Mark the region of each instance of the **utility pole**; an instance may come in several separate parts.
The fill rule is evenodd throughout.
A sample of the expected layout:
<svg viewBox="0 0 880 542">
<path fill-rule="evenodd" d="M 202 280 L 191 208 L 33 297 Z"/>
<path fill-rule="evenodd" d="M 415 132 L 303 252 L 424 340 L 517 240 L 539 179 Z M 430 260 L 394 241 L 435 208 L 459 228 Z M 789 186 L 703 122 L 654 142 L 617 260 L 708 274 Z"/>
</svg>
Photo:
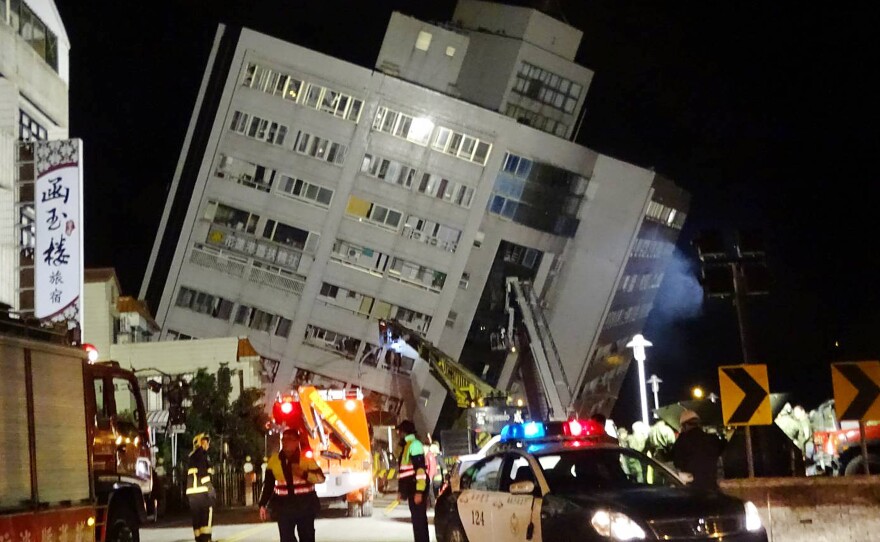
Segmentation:
<svg viewBox="0 0 880 542">
<path fill-rule="evenodd" d="M 718 231 L 706 231 L 692 242 L 697 251 L 702 264 L 702 273 L 701 282 L 706 297 L 731 298 L 736 312 L 743 364 L 750 364 L 753 360 L 750 352 L 751 338 L 749 322 L 746 313 L 746 300 L 748 296 L 768 294 L 769 285 L 763 240 L 760 234 L 753 231 L 737 230 L 734 235 L 734 241 L 732 247 L 725 241 L 725 237 Z M 745 425 L 746 449 L 749 478 L 754 477 L 754 462 L 750 427 Z"/>
</svg>

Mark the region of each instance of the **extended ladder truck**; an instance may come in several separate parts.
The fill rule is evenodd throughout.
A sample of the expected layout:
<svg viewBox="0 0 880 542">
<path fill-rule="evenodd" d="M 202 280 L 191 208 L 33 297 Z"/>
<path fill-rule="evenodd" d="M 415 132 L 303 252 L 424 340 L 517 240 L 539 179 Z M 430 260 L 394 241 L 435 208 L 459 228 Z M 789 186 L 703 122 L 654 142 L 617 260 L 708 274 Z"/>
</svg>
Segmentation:
<svg viewBox="0 0 880 542">
<path fill-rule="evenodd" d="M 446 400 L 440 419 L 448 423 L 463 409 L 472 407 L 491 397 L 506 397 L 517 378 L 524 391 L 532 418 L 543 420 L 566 420 L 571 414 L 572 391 L 546 319 L 530 283 L 509 276 L 506 280 L 506 298 L 507 326 L 502 347 L 508 352 L 498 383 L 494 388 L 415 332 L 393 320 L 379 322 L 381 347 L 403 353 L 410 357 L 416 356 L 427 363 L 433 376 L 443 383 L 452 400 Z M 414 396 L 418 398 L 422 395 L 414 389 Z"/>
</svg>

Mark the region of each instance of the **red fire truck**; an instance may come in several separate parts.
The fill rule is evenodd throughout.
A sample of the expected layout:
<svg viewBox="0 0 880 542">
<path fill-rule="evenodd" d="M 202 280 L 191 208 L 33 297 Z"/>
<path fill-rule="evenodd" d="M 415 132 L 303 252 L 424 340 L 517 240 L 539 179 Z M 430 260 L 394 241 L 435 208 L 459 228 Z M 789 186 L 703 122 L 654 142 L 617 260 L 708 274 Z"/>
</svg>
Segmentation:
<svg viewBox="0 0 880 542">
<path fill-rule="evenodd" d="M 152 490 L 150 451 L 145 413 L 137 382 L 132 373 L 113 363 L 91 364 L 84 350 L 63 345 L 65 339 L 44 330 L 27 327 L 3 315 L 0 319 L 0 439 L 3 459 L 0 463 L 0 540 L 37 542 L 58 540 L 139 541 L 139 526 L 147 517 L 147 506 Z"/>
</svg>

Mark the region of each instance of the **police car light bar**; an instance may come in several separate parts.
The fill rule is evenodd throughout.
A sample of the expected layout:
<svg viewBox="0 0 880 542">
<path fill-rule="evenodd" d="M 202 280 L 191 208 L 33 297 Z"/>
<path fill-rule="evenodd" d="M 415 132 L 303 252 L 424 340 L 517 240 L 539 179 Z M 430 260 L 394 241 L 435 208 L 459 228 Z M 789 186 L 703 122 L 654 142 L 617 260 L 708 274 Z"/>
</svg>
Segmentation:
<svg viewBox="0 0 880 542">
<path fill-rule="evenodd" d="M 508 424 L 501 429 L 501 442 L 546 440 L 550 439 L 555 440 L 587 439 L 605 436 L 604 428 L 593 420 L 584 420 L 573 419 L 563 422 L 543 422 L 533 421 L 517 424 Z"/>
</svg>

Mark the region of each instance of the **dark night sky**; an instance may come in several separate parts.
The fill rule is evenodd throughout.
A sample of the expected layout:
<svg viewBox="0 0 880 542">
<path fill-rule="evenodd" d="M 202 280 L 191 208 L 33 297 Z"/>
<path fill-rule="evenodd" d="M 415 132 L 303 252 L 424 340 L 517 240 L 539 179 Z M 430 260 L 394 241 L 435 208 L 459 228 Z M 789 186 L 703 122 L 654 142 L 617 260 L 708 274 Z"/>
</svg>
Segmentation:
<svg viewBox="0 0 880 542">
<path fill-rule="evenodd" d="M 693 194 L 692 209 L 680 240 L 673 272 L 668 273 L 644 333 L 656 344 L 649 352 L 649 370 L 664 379 L 660 401 L 682 400 L 692 384 L 717 387 L 716 366 L 741 360 L 733 308 L 723 302 L 702 303 L 695 275 L 697 268 L 689 242 L 702 228 L 758 227 L 765 233 L 774 286 L 771 295 L 749 304 L 757 360 L 769 363 L 773 391 L 790 391 L 809 408 L 830 395 L 829 361 L 879 358 L 880 327 L 874 158 L 879 148 L 873 103 L 876 99 L 876 13 L 849 9 L 832 12 L 794 3 L 677 3 L 558 0 L 567 21 L 585 32 L 577 61 L 596 72 L 586 103 L 587 113 L 578 141 L 603 153 L 647 167 L 671 177 Z M 85 140 L 87 266 L 116 266 L 126 294 L 137 294 L 218 21 L 242 25 L 371 68 L 392 9 L 427 20 L 449 20 L 455 0 L 358 2 L 208 1 L 143 2 L 56 0 L 72 43 L 70 100 L 71 136 Z M 630 377 L 625 384 L 618 414 L 625 420 L 635 416 L 635 385 Z"/>
</svg>

